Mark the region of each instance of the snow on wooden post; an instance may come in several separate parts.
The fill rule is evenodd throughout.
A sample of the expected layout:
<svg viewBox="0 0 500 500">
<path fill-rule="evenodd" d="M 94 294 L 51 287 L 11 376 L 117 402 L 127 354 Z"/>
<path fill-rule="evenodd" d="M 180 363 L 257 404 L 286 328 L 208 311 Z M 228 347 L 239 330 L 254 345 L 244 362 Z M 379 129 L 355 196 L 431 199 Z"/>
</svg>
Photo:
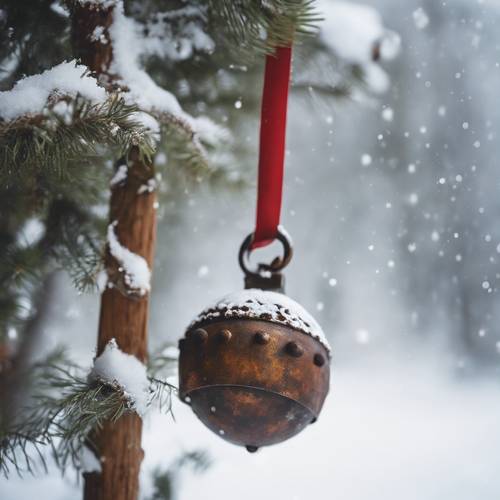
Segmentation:
<svg viewBox="0 0 500 500">
<path fill-rule="evenodd" d="M 156 195 L 154 189 L 142 189 L 144 185 L 150 185 L 154 175 L 153 166 L 141 158 L 137 147 L 131 147 L 125 169 L 122 165 L 120 178 L 111 182 L 110 220 L 106 266 L 109 282 L 102 295 L 97 350 L 99 355 L 114 337 L 120 349 L 144 362 L 147 356 L 147 341 L 149 274 L 153 261 L 156 226 L 155 207 Z M 106 423 L 103 428 L 92 437 L 101 465 L 101 472 L 85 473 L 84 500 L 137 500 L 139 488 L 139 472 L 143 454 L 141 446 L 142 420 L 136 413 L 129 413 L 114 423 Z M 101 82 L 106 85 L 113 85 L 113 75 L 109 74 L 113 55 L 113 49 L 108 31 L 113 21 L 114 2 L 89 2 L 75 4 L 72 21 L 72 35 L 75 52 L 90 69 L 98 75 Z"/>
</svg>

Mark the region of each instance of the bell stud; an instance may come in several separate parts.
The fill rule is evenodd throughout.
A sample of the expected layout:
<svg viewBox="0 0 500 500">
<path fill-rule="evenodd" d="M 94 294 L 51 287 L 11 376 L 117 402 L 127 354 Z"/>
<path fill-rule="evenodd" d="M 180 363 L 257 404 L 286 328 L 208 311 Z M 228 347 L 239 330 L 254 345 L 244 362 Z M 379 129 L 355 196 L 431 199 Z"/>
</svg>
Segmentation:
<svg viewBox="0 0 500 500">
<path fill-rule="evenodd" d="M 208 334 L 207 331 L 201 328 L 199 328 L 191 332 L 190 337 L 191 338 L 196 342 L 202 344 L 200 343 L 204 343 L 208 338 Z"/>
<path fill-rule="evenodd" d="M 232 334 L 230 330 L 226 329 L 221 329 L 217 334 L 217 339 L 218 339 L 220 343 L 227 343 L 231 340 L 232 336 Z"/>
<path fill-rule="evenodd" d="M 297 358 L 302 356 L 304 352 L 304 349 L 297 343 L 293 341 L 291 341 L 286 345 L 286 349 L 287 353 L 294 357 L 298 357 Z"/>
<path fill-rule="evenodd" d="M 325 359 L 323 355 L 318 353 L 317 352 L 314 356 L 313 361 L 314 359 L 314 364 L 319 367 L 323 366 L 325 363 Z"/>
<path fill-rule="evenodd" d="M 267 332 L 259 331 L 255 333 L 254 338 L 255 343 L 262 345 L 263 345 L 267 344 L 270 340 L 270 336 Z"/>
</svg>

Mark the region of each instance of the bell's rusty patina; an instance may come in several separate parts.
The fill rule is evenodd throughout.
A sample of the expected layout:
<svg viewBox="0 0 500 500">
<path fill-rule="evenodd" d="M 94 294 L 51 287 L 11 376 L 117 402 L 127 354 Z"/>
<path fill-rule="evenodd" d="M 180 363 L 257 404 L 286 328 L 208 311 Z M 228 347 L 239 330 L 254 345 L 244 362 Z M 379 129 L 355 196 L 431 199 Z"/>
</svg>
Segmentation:
<svg viewBox="0 0 500 500">
<path fill-rule="evenodd" d="M 275 444 L 292 437 L 317 419 L 329 388 L 329 351 L 325 339 L 320 337 L 314 320 L 297 304 L 282 294 L 257 290 L 247 290 L 226 297 L 200 315 L 187 330 L 185 338 L 180 340 L 180 398 L 191 406 L 194 412 L 205 425 L 223 438 L 235 444 L 245 446 L 250 451 L 256 451 L 259 447 Z"/>
<path fill-rule="evenodd" d="M 257 270 L 251 270 L 249 263 L 252 235 L 247 236 L 240 249 L 239 262 L 245 274 L 246 290 L 228 295 L 203 311 L 188 327 L 185 337 L 179 341 L 179 389 L 181 400 L 191 405 L 194 412 L 207 427 L 231 443 L 244 446 L 252 453 L 260 447 L 279 443 L 295 435 L 317 419 L 329 389 L 330 365 L 330 349 L 320 326 L 299 304 L 282 294 L 285 280 L 281 272 L 291 259 L 292 249 L 289 235 L 280 227 L 276 238 L 283 244 L 284 252 L 282 258 L 274 259 L 271 264 L 259 264 Z"/>
</svg>

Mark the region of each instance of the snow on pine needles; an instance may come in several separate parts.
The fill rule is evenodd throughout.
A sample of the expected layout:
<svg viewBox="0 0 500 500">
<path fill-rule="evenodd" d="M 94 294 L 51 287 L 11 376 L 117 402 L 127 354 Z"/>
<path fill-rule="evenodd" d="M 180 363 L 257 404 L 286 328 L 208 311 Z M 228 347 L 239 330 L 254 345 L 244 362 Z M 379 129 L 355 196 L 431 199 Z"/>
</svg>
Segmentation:
<svg viewBox="0 0 500 500">
<path fill-rule="evenodd" d="M 24 115 L 33 115 L 42 113 L 52 95 L 57 95 L 74 98 L 79 95 L 94 103 L 104 102 L 106 98 L 106 91 L 98 85 L 97 80 L 87 74 L 88 69 L 85 65 L 78 64 L 74 61 L 63 62 L 40 74 L 29 76 L 19 80 L 11 90 L 0 92 L 0 117 L 6 120 L 14 120 Z"/>
<path fill-rule="evenodd" d="M 146 366 L 142 363 L 134 356 L 121 351 L 115 339 L 112 339 L 106 346 L 102 354 L 95 359 L 93 367 L 89 376 L 91 380 L 96 380 L 107 384 L 122 391 L 130 406 L 134 410 L 141 416 L 145 414 L 148 406 L 149 392 L 149 381 L 147 375 Z"/>
</svg>

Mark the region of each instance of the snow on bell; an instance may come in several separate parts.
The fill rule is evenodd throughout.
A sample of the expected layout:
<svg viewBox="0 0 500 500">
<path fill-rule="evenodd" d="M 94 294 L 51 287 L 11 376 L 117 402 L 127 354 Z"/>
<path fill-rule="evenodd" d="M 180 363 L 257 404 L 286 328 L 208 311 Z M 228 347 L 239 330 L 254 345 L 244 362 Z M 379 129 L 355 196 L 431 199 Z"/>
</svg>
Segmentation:
<svg viewBox="0 0 500 500">
<path fill-rule="evenodd" d="M 279 443 L 295 435 L 317 419 L 329 389 L 330 363 L 330 349 L 320 326 L 303 307 L 283 294 L 272 291 L 252 288 L 228 295 L 204 309 L 188 328 L 185 337 L 179 341 L 179 390 L 181 400 L 190 405 L 197 416 L 207 427 L 231 443 L 244 446 L 251 452 L 261 447 Z M 254 281 L 246 266 L 242 266 L 247 274 L 247 286 Z M 262 289 L 262 276 L 259 272 L 258 281 Z"/>
</svg>

